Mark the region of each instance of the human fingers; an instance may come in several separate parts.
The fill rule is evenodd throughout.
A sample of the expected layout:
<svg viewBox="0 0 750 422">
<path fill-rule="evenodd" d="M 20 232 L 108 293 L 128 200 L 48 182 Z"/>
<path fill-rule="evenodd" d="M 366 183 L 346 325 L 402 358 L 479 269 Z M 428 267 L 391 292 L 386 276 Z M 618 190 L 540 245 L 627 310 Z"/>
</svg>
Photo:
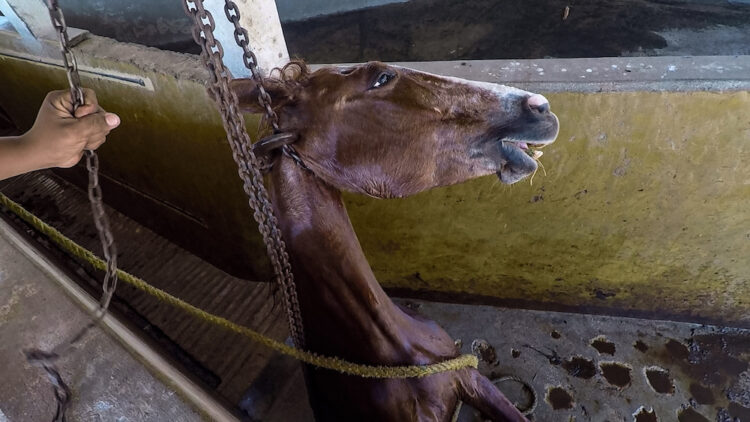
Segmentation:
<svg viewBox="0 0 750 422">
<path fill-rule="evenodd" d="M 82 88 L 84 103 L 77 108 L 75 114 L 75 118 L 80 118 L 85 116 L 99 111 L 103 111 L 99 104 L 95 91 L 91 89 L 87 88 Z"/>
<path fill-rule="evenodd" d="M 52 91 L 48 93 L 44 100 L 45 104 L 49 106 L 61 117 L 69 117 L 73 115 L 73 104 L 70 91 L 64 90 L 60 90 L 56 91 Z"/>
<path fill-rule="evenodd" d="M 72 158 L 68 159 L 57 165 L 57 167 L 64 168 L 70 168 L 76 165 L 82 158 L 84 154 L 84 150 L 82 150 L 78 152 Z"/>
<path fill-rule="evenodd" d="M 116 114 L 100 111 L 95 113 L 90 114 L 79 119 L 78 124 L 85 133 L 89 134 L 89 136 L 101 134 L 107 135 L 109 131 L 120 125 L 120 118 Z"/>
<path fill-rule="evenodd" d="M 103 111 L 98 105 L 92 104 L 84 104 L 76 109 L 75 114 L 75 118 L 81 118 L 91 114 Z"/>
<path fill-rule="evenodd" d="M 102 144 L 106 142 L 106 136 L 102 135 L 90 138 L 85 147 L 85 149 L 90 150 L 95 150 L 99 148 Z"/>
<path fill-rule="evenodd" d="M 110 130 L 115 128 L 119 126 L 121 122 L 120 116 L 119 118 L 118 114 L 105 112 L 105 119 L 110 129 Z"/>
<path fill-rule="evenodd" d="M 82 88 L 83 97 L 84 103 L 83 105 L 92 105 L 99 106 L 98 101 L 96 93 L 93 89 L 87 88 Z"/>
</svg>

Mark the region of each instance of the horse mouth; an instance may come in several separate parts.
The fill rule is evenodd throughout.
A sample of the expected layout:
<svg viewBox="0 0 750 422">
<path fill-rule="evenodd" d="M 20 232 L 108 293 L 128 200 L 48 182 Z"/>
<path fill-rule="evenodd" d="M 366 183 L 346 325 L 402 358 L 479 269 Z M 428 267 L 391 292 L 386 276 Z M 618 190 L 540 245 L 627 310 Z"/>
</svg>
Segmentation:
<svg viewBox="0 0 750 422">
<path fill-rule="evenodd" d="M 496 174 L 501 182 L 507 184 L 513 184 L 534 173 L 538 167 L 538 160 L 542 155 L 541 149 L 555 141 L 559 131 L 559 123 L 557 117 L 550 112 L 550 118 L 543 121 L 541 125 L 531 130 L 526 130 L 501 138 L 497 145 L 502 159 Z"/>
</svg>

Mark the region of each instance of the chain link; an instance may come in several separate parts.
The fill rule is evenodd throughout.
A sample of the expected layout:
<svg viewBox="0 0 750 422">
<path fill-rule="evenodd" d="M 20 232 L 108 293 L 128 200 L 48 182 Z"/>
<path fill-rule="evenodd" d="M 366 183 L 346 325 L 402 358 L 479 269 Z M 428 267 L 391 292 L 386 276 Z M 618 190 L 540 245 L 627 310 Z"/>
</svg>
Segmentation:
<svg viewBox="0 0 750 422">
<path fill-rule="evenodd" d="M 304 334 L 298 299 L 286 248 L 264 185 L 261 172 L 261 164 L 253 152 L 251 140 L 246 131 L 244 119 L 239 111 L 237 95 L 228 87 L 232 76 L 222 62 L 223 50 L 220 42 L 214 36 L 215 22 L 210 12 L 204 8 L 203 0 L 182 0 L 185 11 L 194 21 L 193 39 L 202 47 L 201 59 L 211 75 L 207 88 L 217 103 L 243 186 L 255 219 L 265 243 L 267 252 L 283 295 L 291 337 L 298 348 L 304 348 Z M 243 50 L 243 59 L 259 89 L 258 101 L 264 107 L 268 119 L 275 133 L 280 132 L 277 114 L 273 110 L 270 96 L 263 87 L 263 80 L 257 66 L 257 58 L 249 48 L 249 37 L 247 32 L 240 24 L 240 13 L 235 3 L 227 0 L 224 9 L 227 19 L 235 25 L 234 39 Z"/>
<path fill-rule="evenodd" d="M 251 141 L 245 130 L 244 120 L 239 112 L 237 96 L 228 88 L 231 77 L 222 60 L 224 52 L 220 42 L 213 37 L 215 22 L 210 12 L 204 9 L 202 0 L 183 0 L 185 9 L 195 22 L 193 37 L 202 48 L 201 58 L 212 76 L 209 88 L 219 107 L 232 151 L 244 189 L 266 245 L 267 251 L 283 294 L 291 336 L 296 346 L 300 348 L 304 347 L 303 327 L 292 273 L 288 255 L 262 180 L 259 162 L 253 153 Z M 56 367 L 55 362 L 61 354 L 78 341 L 104 317 L 117 285 L 117 252 L 109 221 L 104 209 L 98 175 L 99 163 L 97 153 L 88 149 L 85 153 L 89 177 L 88 194 L 91 205 L 94 222 L 100 238 L 106 263 L 106 271 L 102 286 L 103 290 L 98 316 L 73 336 L 71 340 L 61 343 L 51 352 L 36 350 L 24 350 L 27 360 L 45 370 L 53 386 L 57 404 L 57 411 L 52 422 L 65 422 L 67 409 L 71 399 L 71 392 Z M 57 0 L 46 0 L 53 26 L 58 32 L 63 63 L 69 83 L 74 114 L 78 107 L 85 103 L 76 59 L 71 50 L 64 16 Z M 247 31 L 239 25 L 240 15 L 235 3 L 227 1 L 224 9 L 228 19 L 235 24 L 235 40 L 244 51 L 243 60 L 252 73 L 260 91 L 258 100 L 263 106 L 275 133 L 279 132 L 278 117 L 272 108 L 270 95 L 264 89 L 254 53 L 249 50 Z"/>
<path fill-rule="evenodd" d="M 107 308 L 116 288 L 117 280 L 117 250 L 111 230 L 109 220 L 105 212 L 102 199 L 103 196 L 99 182 L 99 164 L 98 155 L 92 150 L 85 150 L 86 166 L 89 175 L 88 194 L 92 209 L 93 219 L 101 241 L 104 257 L 108 263 L 103 282 L 103 293 L 100 304 L 103 309 Z M 76 59 L 70 48 L 70 43 L 64 16 L 57 0 L 46 0 L 53 26 L 58 32 L 63 63 L 68 78 L 73 106 L 72 115 L 85 102 Z"/>
<path fill-rule="evenodd" d="M 67 410 L 72 398 L 72 393 L 55 365 L 55 361 L 66 351 L 85 336 L 105 315 L 117 285 L 117 250 L 102 200 L 103 195 L 99 182 L 99 165 L 98 156 L 93 150 L 86 150 L 84 154 L 86 159 L 86 167 L 88 174 L 88 195 L 91 205 L 93 219 L 101 242 L 106 263 L 106 269 L 102 285 L 102 293 L 96 317 L 77 332 L 70 339 L 59 344 L 50 352 L 34 349 L 24 350 L 27 360 L 31 363 L 44 369 L 53 387 L 58 408 L 52 422 L 65 422 Z M 75 112 L 85 101 L 80 79 L 76 57 L 71 50 L 65 19 L 57 0 L 46 0 L 52 24 L 58 33 L 63 64 L 69 84 L 72 104 L 71 115 L 75 115 Z"/>
<path fill-rule="evenodd" d="M 251 76 L 258 87 L 258 102 L 264 108 L 267 118 L 273 129 L 273 133 L 281 133 L 278 117 L 272 106 L 272 99 L 264 87 L 262 74 L 258 67 L 258 61 L 256 56 L 249 46 L 249 36 L 247 30 L 241 26 L 240 19 L 240 12 L 235 2 L 231 0 L 225 0 L 224 12 L 227 18 L 234 26 L 234 36 L 236 44 L 243 50 L 243 64 L 251 72 Z M 300 167 L 305 170 L 310 171 L 292 145 L 285 145 L 280 148 L 284 154 L 289 157 Z M 267 170 L 271 167 L 270 163 L 261 163 L 261 169 Z"/>
</svg>

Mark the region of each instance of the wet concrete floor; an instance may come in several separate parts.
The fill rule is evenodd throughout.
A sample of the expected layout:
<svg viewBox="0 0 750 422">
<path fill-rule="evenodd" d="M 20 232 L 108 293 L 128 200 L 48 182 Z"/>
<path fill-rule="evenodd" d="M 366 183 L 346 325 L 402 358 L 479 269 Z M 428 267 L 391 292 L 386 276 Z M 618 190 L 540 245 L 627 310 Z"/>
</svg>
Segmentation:
<svg viewBox="0 0 750 422">
<path fill-rule="evenodd" d="M 533 419 L 541 421 L 720 421 L 750 421 L 750 331 L 693 324 L 602 316 L 503 309 L 488 307 L 419 302 L 407 302 L 429 317 L 437 320 L 453 335 L 463 340 L 464 348 L 476 338 L 481 338 L 494 347 L 497 357 L 495 361 L 481 363 L 481 370 L 492 377 L 515 375 L 531 384 L 540 398 Z M 466 410 L 463 421 L 476 420 Z M 500 387 L 511 388 L 510 394 L 519 388 L 506 384 Z"/>
<path fill-rule="evenodd" d="M 480 370 L 495 380 L 508 375 L 517 376 L 532 387 L 539 400 L 531 417 L 537 421 L 680 421 L 750 422 L 750 331 L 687 323 L 554 312 L 535 311 L 401 299 L 396 301 L 438 322 L 460 343 L 464 353 L 475 351 L 481 358 Z M 49 390 L 41 377 L 30 383 L 34 371 L 20 360 L 19 349 L 39 340 L 34 330 L 46 328 L 44 342 L 51 344 L 68 330 L 76 321 L 75 311 L 43 291 L 33 272 L 22 267 L 19 273 L 6 263 L 19 261 L 3 255 L 0 247 L 0 316 L 0 362 L 12 362 L 0 373 L 6 382 L 0 384 L 0 410 L 11 420 L 45 420 L 51 409 Z M 125 420 L 158 420 L 155 415 L 172 414 L 171 392 L 160 385 L 144 387 L 140 384 L 149 380 L 147 372 L 128 356 L 109 356 L 106 337 L 90 339 L 93 345 L 66 366 L 80 389 L 79 415 L 93 415 L 114 416 L 135 415 Z M 312 421 L 299 365 L 272 361 L 258 374 L 260 349 L 249 360 L 227 355 L 216 374 L 235 374 L 231 394 L 219 384 L 214 390 L 258 421 Z M 530 395 L 517 381 L 497 381 L 500 388 L 522 407 L 529 406 Z M 195 332 L 201 327 L 178 315 L 148 314 L 156 322 L 179 321 L 183 330 Z M 186 353 L 207 359 L 215 354 L 205 352 L 191 341 L 183 343 Z M 467 422 L 479 420 L 469 407 L 463 408 L 460 421 Z M 240 344 L 238 339 L 225 338 L 212 341 L 226 351 L 229 344 Z M 198 417 L 187 410 L 174 420 L 188 420 Z M 138 390 L 150 391 L 149 403 L 142 402 Z M 253 313 L 268 314 L 267 308 L 258 312 L 255 306 L 248 307 Z M 252 380 L 274 380 L 270 387 Z M 179 254 L 181 262 L 197 258 Z M 140 409 L 155 409 L 144 416 Z M 250 321 L 242 321 L 249 326 L 258 326 Z M 247 351 L 255 345 L 241 345 Z M 127 293 L 123 286 L 117 294 Z M 64 226 L 75 227 L 69 220 Z M 93 373 L 106 375 L 92 378 Z"/>
<path fill-rule="evenodd" d="M 750 330 L 745 330 L 676 322 L 551 312 L 520 310 L 397 299 L 400 304 L 414 309 L 439 323 L 462 344 L 462 352 L 470 353 L 473 347 L 480 355 L 480 370 L 495 380 L 509 375 L 518 377 L 532 387 L 538 400 L 531 418 L 536 421 L 586 421 L 601 422 L 630 421 L 640 422 L 663 421 L 695 422 L 699 421 L 750 422 Z M 311 420 L 303 390 L 292 388 L 267 415 L 266 421 Z M 531 395 L 517 381 L 506 380 L 496 383 L 520 408 L 531 405 Z M 461 411 L 459 422 L 478 422 L 482 419 L 466 406 Z"/>
<path fill-rule="evenodd" d="M 62 289 L 9 241 L 4 223 L 0 220 L 0 381 L 0 422 L 48 421 L 53 419 L 56 404 L 51 385 L 42 370 L 27 363 L 21 350 L 29 348 L 51 349 L 65 339 L 70 339 L 89 319 L 85 312 L 64 293 Z M 100 329 L 94 329 L 56 362 L 62 375 L 71 388 L 74 397 L 67 415 L 70 421 L 199 421 L 206 420 L 193 407 L 185 402 L 164 382 L 153 375 L 118 342 Z"/>
</svg>

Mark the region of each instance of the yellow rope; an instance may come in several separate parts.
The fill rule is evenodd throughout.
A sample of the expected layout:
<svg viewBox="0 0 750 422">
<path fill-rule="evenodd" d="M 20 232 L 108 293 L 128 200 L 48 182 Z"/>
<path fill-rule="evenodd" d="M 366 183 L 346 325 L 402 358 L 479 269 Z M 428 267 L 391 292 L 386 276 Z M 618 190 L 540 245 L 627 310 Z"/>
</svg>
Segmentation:
<svg viewBox="0 0 750 422">
<path fill-rule="evenodd" d="M 345 374 L 371 378 L 415 378 L 469 367 L 477 368 L 478 360 L 475 355 L 464 355 L 438 363 L 427 365 L 393 366 L 381 366 L 357 364 L 334 357 L 321 356 L 315 353 L 294 348 L 248 328 L 244 327 L 200 309 L 123 271 L 118 270 L 118 278 L 130 285 L 188 313 L 201 320 L 209 322 L 246 337 L 278 352 L 314 366 L 337 371 Z M 69 253 L 87 262 L 99 270 L 105 270 L 107 264 L 95 255 L 41 220 L 0 192 L 0 203 L 52 240 Z"/>
</svg>

